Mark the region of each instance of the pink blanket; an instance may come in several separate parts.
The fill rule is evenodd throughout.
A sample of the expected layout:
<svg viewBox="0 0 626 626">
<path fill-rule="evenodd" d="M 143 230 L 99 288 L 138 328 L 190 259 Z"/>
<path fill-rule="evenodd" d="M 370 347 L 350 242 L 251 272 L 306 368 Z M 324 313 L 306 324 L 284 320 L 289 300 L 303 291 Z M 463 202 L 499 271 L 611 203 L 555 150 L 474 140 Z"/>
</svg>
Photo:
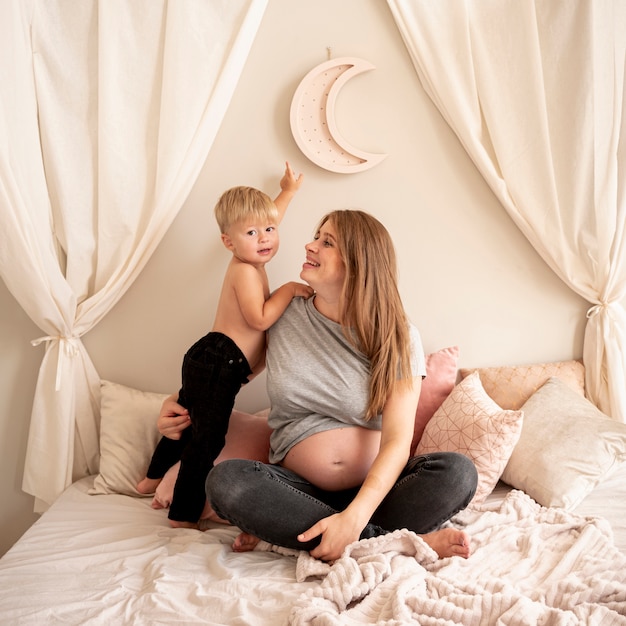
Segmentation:
<svg viewBox="0 0 626 626">
<path fill-rule="evenodd" d="M 585 518 L 561 510 L 541 507 L 523 492 L 511 491 L 503 503 L 474 505 L 455 517 L 451 524 L 466 530 L 472 538 L 473 555 L 467 560 L 457 557 L 441 559 L 415 534 L 405 530 L 352 544 L 332 566 L 313 559 L 307 552 L 297 553 L 297 575 L 299 580 L 319 578 L 320 584 L 302 595 L 291 609 L 290 624 L 301 625 L 373 624 L 391 626 L 411 624 L 472 626 L 498 624 L 535 626 L 541 625 L 626 624 L 626 556 L 614 546 L 609 524 L 600 518 Z M 273 549 L 265 544 L 259 548 Z"/>
</svg>

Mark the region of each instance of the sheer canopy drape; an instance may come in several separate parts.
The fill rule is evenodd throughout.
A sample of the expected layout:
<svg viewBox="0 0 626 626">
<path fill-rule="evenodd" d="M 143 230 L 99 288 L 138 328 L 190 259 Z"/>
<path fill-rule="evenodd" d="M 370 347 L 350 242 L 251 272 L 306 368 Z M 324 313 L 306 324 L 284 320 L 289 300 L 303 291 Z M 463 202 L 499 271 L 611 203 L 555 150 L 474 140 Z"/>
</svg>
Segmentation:
<svg viewBox="0 0 626 626">
<path fill-rule="evenodd" d="M 102 319 L 137 277 L 183 204 L 207 156 L 241 72 L 268 0 L 175 0 L 5 0 L 0 5 L 0 274 L 14 296 L 43 333 L 34 343 L 46 344 L 34 400 L 23 485 L 43 509 L 75 478 L 97 471 L 99 378 L 80 338 Z"/>
<path fill-rule="evenodd" d="M 602 410 L 620 421 L 626 421 L 626 315 L 623 304 L 626 293 L 626 115 L 625 100 L 626 3 L 619 0 L 584 2 L 553 2 L 549 0 L 387 0 L 423 86 L 515 223 L 558 276 L 590 303 L 584 343 L 587 394 Z"/>
</svg>

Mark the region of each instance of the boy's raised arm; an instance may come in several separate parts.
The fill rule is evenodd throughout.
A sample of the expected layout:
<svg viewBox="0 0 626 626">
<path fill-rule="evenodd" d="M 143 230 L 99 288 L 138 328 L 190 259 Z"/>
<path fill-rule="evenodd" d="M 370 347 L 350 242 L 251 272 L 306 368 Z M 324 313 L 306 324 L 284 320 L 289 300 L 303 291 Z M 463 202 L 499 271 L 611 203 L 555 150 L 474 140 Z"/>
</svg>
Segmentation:
<svg viewBox="0 0 626 626">
<path fill-rule="evenodd" d="M 299 189 L 303 181 L 303 176 L 302 172 L 296 179 L 295 173 L 287 161 L 286 163 L 285 172 L 280 182 L 281 191 L 274 200 L 279 212 L 279 223 L 283 218 L 289 204 Z"/>
</svg>

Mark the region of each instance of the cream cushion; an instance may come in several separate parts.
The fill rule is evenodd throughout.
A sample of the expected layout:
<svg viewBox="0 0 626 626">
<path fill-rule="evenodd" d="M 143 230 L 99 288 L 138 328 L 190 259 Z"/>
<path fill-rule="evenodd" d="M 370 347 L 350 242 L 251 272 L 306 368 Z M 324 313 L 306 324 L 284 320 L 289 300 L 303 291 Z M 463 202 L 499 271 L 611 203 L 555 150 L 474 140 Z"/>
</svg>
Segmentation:
<svg viewBox="0 0 626 626">
<path fill-rule="evenodd" d="M 150 460 L 160 436 L 157 429 L 157 420 L 162 403 L 168 394 L 141 391 L 112 382 L 103 380 L 101 386 L 100 463 L 99 472 L 90 491 L 92 495 L 115 493 L 138 496 L 135 486 L 140 479 L 144 477 Z"/>
<path fill-rule="evenodd" d="M 102 380 L 101 388 L 100 468 L 90 491 L 92 495 L 115 493 L 137 496 L 144 495 L 137 492 L 136 485 L 145 475 L 160 435 L 157 429 L 157 420 L 163 401 L 169 394 L 141 391 L 117 383 Z M 228 458 L 246 458 L 268 462 L 270 428 L 267 423 L 267 410 L 254 415 L 233 411 L 231 418 L 224 448 L 215 463 Z"/>
<path fill-rule="evenodd" d="M 592 489 L 622 463 L 626 460 L 626 425 L 610 418 L 558 378 L 552 377 L 523 405 L 524 421 L 520 438 L 503 472 L 502 480 L 513 487 L 524 491 L 540 504 L 547 507 L 560 507 L 570 510 L 577 506 Z"/>
</svg>

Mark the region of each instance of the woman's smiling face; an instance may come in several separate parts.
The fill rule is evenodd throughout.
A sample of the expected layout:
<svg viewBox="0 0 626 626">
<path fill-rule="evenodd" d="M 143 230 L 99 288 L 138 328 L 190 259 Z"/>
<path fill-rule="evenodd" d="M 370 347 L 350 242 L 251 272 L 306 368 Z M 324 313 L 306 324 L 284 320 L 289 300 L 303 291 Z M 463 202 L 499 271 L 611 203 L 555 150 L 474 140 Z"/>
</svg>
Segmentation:
<svg viewBox="0 0 626 626">
<path fill-rule="evenodd" d="M 326 293 L 330 296 L 332 292 L 336 292 L 337 297 L 341 292 L 344 284 L 346 273 L 345 265 L 339 250 L 336 234 L 332 221 L 328 220 L 322 224 L 313 241 L 305 245 L 306 259 L 301 271 L 300 278 L 309 284 L 317 293 Z"/>
</svg>

